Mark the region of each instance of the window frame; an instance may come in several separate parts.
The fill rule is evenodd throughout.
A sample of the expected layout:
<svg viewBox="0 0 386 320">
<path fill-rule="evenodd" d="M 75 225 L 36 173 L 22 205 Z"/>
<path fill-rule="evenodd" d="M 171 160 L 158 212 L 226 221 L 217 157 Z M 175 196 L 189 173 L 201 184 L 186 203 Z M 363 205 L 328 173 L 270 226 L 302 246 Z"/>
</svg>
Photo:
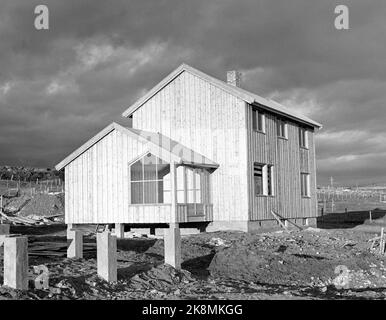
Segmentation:
<svg viewBox="0 0 386 320">
<path fill-rule="evenodd" d="M 277 118 L 276 121 L 277 131 L 276 129 L 277 136 L 278 138 L 288 140 L 288 125 L 287 121 L 281 118 Z M 283 130 L 279 129 L 283 126 Z M 283 135 L 280 134 L 283 133 Z M 282 132 L 283 131 L 285 132 Z"/>
<path fill-rule="evenodd" d="M 256 108 L 252 108 L 252 130 L 255 132 L 257 132 L 265 134 L 266 132 L 266 117 L 265 113 Z M 261 127 L 260 129 L 259 122 L 259 115 L 261 118 Z"/>
<path fill-rule="evenodd" d="M 307 172 L 301 172 L 300 175 L 300 189 L 301 197 L 304 198 L 311 198 L 310 181 L 310 174 Z M 305 176 L 305 180 L 304 178 Z"/>
<path fill-rule="evenodd" d="M 130 187 L 129 194 L 129 205 L 153 205 L 166 204 L 163 198 L 164 196 L 162 191 L 162 202 L 160 202 L 159 182 L 163 182 L 163 178 L 159 178 L 159 171 L 158 169 L 160 165 L 165 165 L 169 166 L 169 173 L 170 171 L 170 164 L 165 162 L 164 160 L 160 158 L 148 151 L 142 155 L 132 161 L 128 164 L 128 168 L 129 186 Z M 156 160 L 155 167 L 155 179 L 145 179 L 145 165 L 143 159 L 149 155 L 153 156 Z M 156 202 L 145 202 L 146 197 L 145 192 L 145 187 L 146 183 L 155 183 L 156 192 L 155 193 Z M 133 180 L 131 170 L 133 165 L 140 161 L 141 163 L 141 171 L 142 169 L 141 179 Z M 131 187 L 136 184 L 140 185 L 139 189 L 142 193 L 141 202 L 133 202 L 133 195 L 132 197 L 133 188 Z"/>
<path fill-rule="evenodd" d="M 257 162 L 254 162 L 253 169 L 253 177 L 254 193 L 255 197 L 271 197 L 275 196 L 275 185 L 274 166 L 270 164 L 261 163 Z M 259 166 L 260 168 L 261 166 L 261 185 L 262 193 L 257 193 L 257 191 L 255 179 L 255 168 Z"/>
</svg>

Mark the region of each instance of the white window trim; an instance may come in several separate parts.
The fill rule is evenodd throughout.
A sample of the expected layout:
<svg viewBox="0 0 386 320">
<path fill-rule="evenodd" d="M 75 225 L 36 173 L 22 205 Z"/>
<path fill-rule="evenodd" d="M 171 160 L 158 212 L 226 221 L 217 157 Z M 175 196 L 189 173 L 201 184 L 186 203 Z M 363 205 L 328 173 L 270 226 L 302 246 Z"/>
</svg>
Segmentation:
<svg viewBox="0 0 386 320">
<path fill-rule="evenodd" d="M 309 137 L 308 130 L 304 128 L 300 127 L 299 126 L 300 133 L 303 129 L 304 133 L 304 145 L 301 145 L 301 139 L 299 142 L 300 147 L 304 149 L 309 149 Z"/>
<path fill-rule="evenodd" d="M 305 172 L 302 172 L 301 175 L 301 191 L 302 193 L 303 176 L 306 176 L 306 181 L 305 179 L 306 184 L 305 188 L 306 194 L 302 194 L 300 195 L 304 198 L 309 198 L 311 197 L 310 186 L 310 174 Z"/>
<path fill-rule="evenodd" d="M 271 194 L 268 195 L 270 196 L 274 196 L 275 194 L 275 185 L 274 180 L 275 182 L 274 170 L 274 166 L 272 165 L 267 165 L 267 166 L 270 171 L 270 175 L 271 179 L 270 178 L 271 186 Z"/>
</svg>

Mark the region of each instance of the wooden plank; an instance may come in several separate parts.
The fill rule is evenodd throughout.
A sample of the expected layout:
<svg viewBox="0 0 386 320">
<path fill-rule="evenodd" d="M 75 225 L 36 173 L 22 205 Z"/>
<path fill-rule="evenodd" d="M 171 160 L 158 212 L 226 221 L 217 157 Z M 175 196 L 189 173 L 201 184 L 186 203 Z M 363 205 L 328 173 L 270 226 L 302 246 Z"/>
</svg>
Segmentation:
<svg viewBox="0 0 386 320">
<path fill-rule="evenodd" d="M 271 211 L 271 213 L 273 216 L 278 222 L 280 226 L 288 232 L 289 231 L 287 227 L 286 228 L 285 224 L 282 223 L 280 219 L 275 213 L 274 211 Z"/>
</svg>

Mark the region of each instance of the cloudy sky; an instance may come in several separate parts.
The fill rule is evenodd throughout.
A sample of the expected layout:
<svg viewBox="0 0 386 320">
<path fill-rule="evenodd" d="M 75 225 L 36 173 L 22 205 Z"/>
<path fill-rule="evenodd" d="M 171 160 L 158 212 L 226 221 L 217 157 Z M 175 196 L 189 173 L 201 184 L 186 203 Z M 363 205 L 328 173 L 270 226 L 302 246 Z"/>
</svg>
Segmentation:
<svg viewBox="0 0 386 320">
<path fill-rule="evenodd" d="M 325 185 L 331 175 L 338 184 L 386 182 L 386 2 L 382 0 L 290 0 L 148 0 L 144 1 L 106 0 L 0 0 L 0 165 L 53 166 L 82 143 L 112 121 L 126 122 L 119 116 L 129 105 L 181 63 L 185 62 L 214 76 L 225 79 L 226 70 L 237 69 L 243 72 L 243 87 L 262 95 L 270 97 L 304 113 L 325 126 L 317 135 L 317 160 L 318 182 Z M 34 6 L 45 3 L 50 11 L 50 30 L 38 31 L 34 28 Z M 350 11 L 350 30 L 338 30 L 334 29 L 335 7 L 339 4 L 347 5 Z"/>
</svg>

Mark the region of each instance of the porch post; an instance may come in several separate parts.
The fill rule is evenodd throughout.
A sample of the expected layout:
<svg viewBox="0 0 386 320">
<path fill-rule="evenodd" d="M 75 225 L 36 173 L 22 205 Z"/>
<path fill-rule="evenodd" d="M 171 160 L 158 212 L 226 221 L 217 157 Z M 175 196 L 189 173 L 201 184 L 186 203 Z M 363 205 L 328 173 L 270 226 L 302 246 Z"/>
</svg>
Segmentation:
<svg viewBox="0 0 386 320">
<path fill-rule="evenodd" d="M 181 269 L 181 243 L 179 223 L 178 217 L 177 198 L 177 175 L 176 164 L 173 160 L 170 165 L 171 179 L 171 212 L 170 219 L 169 228 L 164 230 L 164 250 L 165 264 L 168 264 L 177 269 Z"/>
<path fill-rule="evenodd" d="M 170 168 L 171 186 L 171 211 L 170 222 L 173 223 L 178 223 L 177 193 L 177 175 L 176 164 L 173 160 L 170 164 Z"/>
<path fill-rule="evenodd" d="M 187 191 L 187 173 L 186 166 L 183 166 L 183 181 L 184 197 L 184 203 L 186 204 L 188 202 Z"/>
</svg>

